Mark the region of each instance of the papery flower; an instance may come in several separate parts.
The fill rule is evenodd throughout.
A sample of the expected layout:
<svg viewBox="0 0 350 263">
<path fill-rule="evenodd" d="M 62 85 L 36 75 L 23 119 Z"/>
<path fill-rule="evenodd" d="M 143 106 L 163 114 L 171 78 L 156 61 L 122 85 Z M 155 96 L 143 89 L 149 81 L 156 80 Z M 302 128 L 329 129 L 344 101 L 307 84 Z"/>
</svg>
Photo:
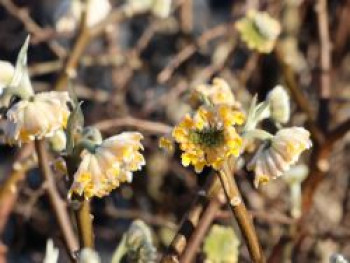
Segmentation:
<svg viewBox="0 0 350 263">
<path fill-rule="evenodd" d="M 10 63 L 9 62 L 0 60 L 0 94 L 2 93 L 2 89 L 7 87 L 10 83 L 14 75 L 15 71 L 15 70 L 14 66 Z"/>
<path fill-rule="evenodd" d="M 271 52 L 279 35 L 281 31 L 281 27 L 279 22 L 271 17 L 265 12 L 261 12 L 254 10 L 249 10 L 245 17 L 236 22 L 235 26 L 240 33 L 243 40 L 248 46 L 250 49 L 254 49 L 262 53 L 267 53 Z"/>
<path fill-rule="evenodd" d="M 204 100 L 205 99 L 209 100 L 210 103 L 214 105 L 225 104 L 230 105 L 232 106 L 236 104 L 235 98 L 228 83 L 223 79 L 219 78 L 214 78 L 211 85 L 203 84 L 196 86 L 194 90 L 196 94 L 202 96 Z"/>
<path fill-rule="evenodd" d="M 310 133 L 302 127 L 292 127 L 279 130 L 271 139 L 261 145 L 252 160 L 248 164 L 247 169 L 255 171 L 255 178 L 254 183 L 255 187 L 258 187 L 260 183 L 265 183 L 280 176 L 289 169 L 291 165 L 295 164 L 304 150 L 309 149 L 312 145 L 310 138 Z"/>
<path fill-rule="evenodd" d="M 60 92 L 53 91 L 49 92 L 45 92 L 33 95 L 27 99 L 24 99 L 16 103 L 7 110 L 4 131 L 5 142 L 12 144 L 20 144 L 35 140 L 53 136 L 56 131 L 66 127 L 67 122 L 70 112 L 67 104 L 71 101 L 68 92 Z"/>
<path fill-rule="evenodd" d="M 290 117 L 290 101 L 289 96 L 285 90 L 281 85 L 278 85 L 268 93 L 267 100 L 269 104 L 270 114 L 271 120 L 272 118 L 275 122 L 284 124 L 288 122 Z"/>
<path fill-rule="evenodd" d="M 78 195 L 83 195 L 88 199 L 94 196 L 101 197 L 108 195 L 112 190 L 118 187 L 120 183 L 132 181 L 132 173 L 141 169 L 145 162 L 143 155 L 139 152 L 143 147 L 140 141 L 143 138 L 141 134 L 137 132 L 125 132 L 109 138 L 94 146 L 94 149 L 86 149 L 81 152 L 81 162 L 74 176 L 74 181 L 69 192 L 69 198 L 74 193 Z"/>
<path fill-rule="evenodd" d="M 236 124 L 241 125 L 244 121 L 244 116 L 242 112 L 234 111 L 229 105 L 220 105 L 216 106 L 201 106 L 195 113 L 192 118 L 188 113 L 184 118 L 173 130 L 172 135 L 176 142 L 180 144 L 180 149 L 183 151 L 182 156 L 182 163 L 184 166 L 193 165 L 197 173 L 201 172 L 205 166 L 211 166 L 216 170 L 220 169 L 224 161 L 232 155 L 237 156 L 239 155 L 242 144 L 242 140 L 233 126 Z"/>
</svg>

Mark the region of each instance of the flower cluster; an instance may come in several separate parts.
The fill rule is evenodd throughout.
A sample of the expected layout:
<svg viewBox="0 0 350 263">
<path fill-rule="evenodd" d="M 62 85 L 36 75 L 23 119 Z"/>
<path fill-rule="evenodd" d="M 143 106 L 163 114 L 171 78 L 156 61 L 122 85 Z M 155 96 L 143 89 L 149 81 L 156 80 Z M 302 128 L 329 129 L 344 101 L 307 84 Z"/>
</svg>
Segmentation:
<svg viewBox="0 0 350 263">
<path fill-rule="evenodd" d="M 82 160 L 74 176 L 74 181 L 69 192 L 70 197 L 73 193 L 83 195 L 88 199 L 94 196 L 101 197 L 108 195 L 111 191 L 119 186 L 123 182 L 132 182 L 132 172 L 139 170 L 145 163 L 144 156 L 138 151 L 143 148 L 141 143 L 142 135 L 136 132 L 125 132 L 109 138 L 94 146 L 93 149 L 84 149 L 81 154 L 81 158 Z"/>
<path fill-rule="evenodd" d="M 235 26 L 240 33 L 243 40 L 248 46 L 250 49 L 254 49 L 262 53 L 270 53 L 274 47 L 276 41 L 281 31 L 281 27 L 279 22 L 271 17 L 265 12 L 261 12 L 254 10 L 249 10 L 245 17 L 236 22 Z"/>
<path fill-rule="evenodd" d="M 241 125 L 244 120 L 244 116 L 242 112 L 232 110 L 228 105 L 219 105 L 215 106 L 201 106 L 195 113 L 192 118 L 188 113 L 184 118 L 174 129 L 172 133 L 175 140 L 179 144 L 182 151 L 182 162 L 184 166 L 193 165 L 197 173 L 202 171 L 205 166 L 210 166 L 217 170 L 221 167 L 224 161 L 231 155 L 238 156 L 242 145 L 242 140 L 236 131 L 234 127 L 235 124 Z"/>
<path fill-rule="evenodd" d="M 295 164 L 303 150 L 309 149 L 312 145 L 310 138 L 310 133 L 302 127 L 292 127 L 290 128 L 285 128 L 280 130 L 269 140 L 262 144 L 253 158 L 248 165 L 248 169 L 255 171 L 255 179 L 254 183 L 255 187 L 258 187 L 260 183 L 265 183 L 280 176 L 289 169 L 291 165 Z"/>
<path fill-rule="evenodd" d="M 70 112 L 68 106 L 70 100 L 68 92 L 57 92 L 54 91 L 50 92 L 45 92 L 33 95 L 32 97 L 19 101 L 9 108 L 6 114 L 6 119 L 4 131 L 5 141 L 8 143 L 13 144 L 17 143 L 20 144 L 35 140 L 53 136 L 56 131 L 66 127 L 67 122 Z"/>
</svg>

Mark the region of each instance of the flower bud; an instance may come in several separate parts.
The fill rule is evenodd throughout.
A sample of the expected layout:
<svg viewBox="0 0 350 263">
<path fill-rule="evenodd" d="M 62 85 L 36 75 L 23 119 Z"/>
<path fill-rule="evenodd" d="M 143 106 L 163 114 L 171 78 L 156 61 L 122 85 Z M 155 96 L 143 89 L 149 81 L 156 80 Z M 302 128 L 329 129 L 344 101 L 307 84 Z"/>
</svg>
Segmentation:
<svg viewBox="0 0 350 263">
<path fill-rule="evenodd" d="M 279 123 L 284 124 L 288 122 L 290 118 L 290 101 L 289 96 L 285 90 L 281 85 L 277 85 L 274 89 L 270 91 L 268 95 L 267 100 L 269 102 L 270 110 L 270 117 L 277 123 Z"/>
<path fill-rule="evenodd" d="M 66 141 L 67 141 L 65 132 L 62 130 L 57 130 L 54 135 L 50 138 L 50 143 L 52 150 L 56 152 L 60 152 L 64 150 L 65 150 L 66 146 Z"/>
</svg>

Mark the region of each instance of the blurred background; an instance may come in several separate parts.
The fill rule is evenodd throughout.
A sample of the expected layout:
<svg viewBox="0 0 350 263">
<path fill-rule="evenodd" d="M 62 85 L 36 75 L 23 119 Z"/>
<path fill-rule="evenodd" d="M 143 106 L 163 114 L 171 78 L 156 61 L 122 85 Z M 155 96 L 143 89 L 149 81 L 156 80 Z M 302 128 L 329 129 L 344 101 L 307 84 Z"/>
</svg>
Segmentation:
<svg viewBox="0 0 350 263">
<path fill-rule="evenodd" d="M 161 18 L 151 12 L 136 13 L 108 24 L 77 53 L 75 44 L 82 34 L 79 22 L 83 4 L 76 0 L 15 0 L 0 0 L 0 59 L 15 63 L 18 52 L 27 35 L 31 34 L 28 62 L 34 88 L 38 91 L 57 89 L 73 53 L 78 55 L 77 61 L 73 61 L 69 73 L 79 99 L 85 101 L 82 105 L 87 125 L 96 125 L 106 137 L 128 130 L 138 130 L 144 134 L 145 155 L 147 164 L 142 171 L 135 174 L 132 184 L 125 184 L 103 199 L 93 199 L 92 206 L 97 250 L 103 262 L 108 262 L 120 239 L 133 220 L 141 219 L 151 227 L 158 253 L 163 253 L 175 234 L 182 217 L 190 207 L 193 199 L 210 172 L 206 170 L 199 175 L 181 165 L 178 151 L 168 155 L 158 148 L 158 138 L 170 132 L 172 126 L 191 110 L 188 100 L 191 89 L 198 84 L 209 82 L 214 77 L 224 78 L 230 85 L 237 100 L 246 112 L 253 95 L 257 93 L 260 101 L 277 84 L 283 84 L 291 95 L 292 113 L 290 124 L 304 126 L 312 132 L 314 147 L 301 162 L 308 167 L 309 176 L 303 183 L 303 213 L 301 218 L 292 217 L 288 183 L 281 178 L 257 190 L 253 185 L 253 175 L 242 166 L 236 175 L 243 197 L 251 213 L 268 262 L 329 262 L 330 255 L 338 253 L 350 259 L 350 136 L 349 131 L 350 103 L 350 53 L 349 45 L 350 1 L 272 0 L 185 0 L 173 0 L 171 15 Z M 47 238 L 52 238 L 56 246 L 60 248 L 60 262 L 68 262 L 56 223 L 37 168 L 33 167 L 14 176 L 13 163 L 27 158 L 33 150 L 29 147 L 19 148 L 0 145 L 0 262 L 43 262 Z M 242 42 L 233 24 L 252 8 L 266 11 L 281 23 L 282 31 L 274 51 L 269 54 L 261 54 L 251 50 Z M 92 28 L 112 13 L 116 13 L 127 3 L 123 1 L 91 0 L 92 12 L 88 12 L 88 26 Z M 216 223 L 236 227 L 224 205 L 212 219 Z M 244 241 L 240 242 L 238 262 L 251 262 Z M 68 193 L 63 178 L 57 178 L 57 186 L 63 197 Z M 195 262 L 204 262 L 207 256 L 201 249 L 196 256 Z M 268 121 L 262 124 L 268 129 L 273 127 Z M 321 13 L 320 9 L 324 4 L 328 8 Z"/>
</svg>

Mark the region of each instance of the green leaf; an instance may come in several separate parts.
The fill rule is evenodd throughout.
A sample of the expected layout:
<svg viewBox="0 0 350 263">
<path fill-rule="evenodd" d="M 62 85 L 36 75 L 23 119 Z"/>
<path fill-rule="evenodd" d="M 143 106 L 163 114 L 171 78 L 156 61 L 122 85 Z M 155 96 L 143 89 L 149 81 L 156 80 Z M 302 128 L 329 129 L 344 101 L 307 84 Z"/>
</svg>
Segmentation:
<svg viewBox="0 0 350 263">
<path fill-rule="evenodd" d="M 204 242 L 203 248 L 206 255 L 206 262 L 211 263 L 234 263 L 238 262 L 240 240 L 237 237 L 233 229 L 229 227 L 218 225 L 213 225 L 209 233 Z"/>
</svg>

